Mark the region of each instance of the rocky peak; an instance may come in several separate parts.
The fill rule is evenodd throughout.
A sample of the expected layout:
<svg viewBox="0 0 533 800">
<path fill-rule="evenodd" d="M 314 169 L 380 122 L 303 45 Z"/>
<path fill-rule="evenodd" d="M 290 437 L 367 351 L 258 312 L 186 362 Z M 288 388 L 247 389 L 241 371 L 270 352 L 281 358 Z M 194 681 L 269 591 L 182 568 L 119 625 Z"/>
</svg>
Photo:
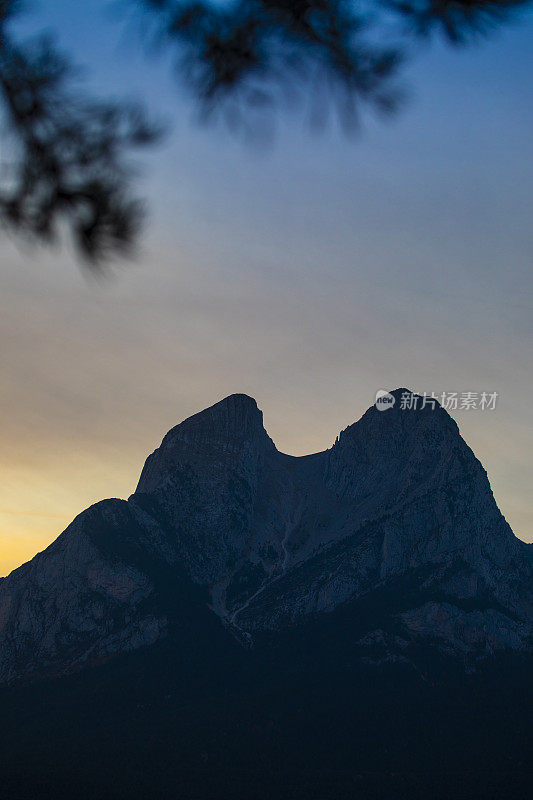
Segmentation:
<svg viewBox="0 0 533 800">
<path fill-rule="evenodd" d="M 212 461 L 228 463 L 237 461 L 243 456 L 247 456 L 260 458 L 264 452 L 275 448 L 263 426 L 263 415 L 254 399 L 244 394 L 233 394 L 210 407 L 188 418 L 170 430 L 163 439 L 161 445 L 147 460 L 141 475 L 137 489 L 138 493 L 151 492 L 160 485 L 164 484 L 176 469 L 185 464 L 206 464 Z"/>
<path fill-rule="evenodd" d="M 359 503 L 372 501 L 382 508 L 404 501 L 422 487 L 427 487 L 432 480 L 440 482 L 448 480 L 450 469 L 458 461 L 484 476 L 484 471 L 472 452 L 461 438 L 457 424 L 438 403 L 424 405 L 423 398 L 413 394 L 417 404 L 410 408 L 402 406 L 402 397 L 411 391 L 401 388 L 390 393 L 396 402 L 388 408 L 380 411 L 374 404 L 367 410 L 360 420 L 343 431 L 329 454 L 327 482 L 338 495 Z"/>
<path fill-rule="evenodd" d="M 174 428 L 165 436 L 164 443 L 178 440 L 187 441 L 191 443 L 214 440 L 243 440 L 264 437 L 266 433 L 263 426 L 263 415 L 254 399 L 245 394 L 232 394 L 208 408 L 188 418 Z"/>
<path fill-rule="evenodd" d="M 433 404 L 407 389 L 399 388 L 389 393 L 394 399 L 394 404 L 384 410 L 379 410 L 374 403 L 360 419 L 341 432 L 338 442 L 351 447 L 363 445 L 368 452 L 377 446 L 386 454 L 393 455 L 408 451 L 418 443 L 422 443 L 434 453 L 437 441 L 450 443 L 460 440 L 459 430 L 455 421 L 435 400 Z M 414 397 L 413 405 L 404 405 L 401 399 L 406 396 Z"/>
<path fill-rule="evenodd" d="M 216 583 L 226 575 L 229 565 L 233 565 L 243 557 L 253 514 L 257 487 L 267 453 L 277 452 L 263 425 L 263 416 L 254 399 L 243 394 L 234 394 L 186 420 L 171 430 L 164 438 L 160 446 L 147 460 L 131 502 L 148 507 L 172 532 L 191 576 L 200 583 Z"/>
</svg>

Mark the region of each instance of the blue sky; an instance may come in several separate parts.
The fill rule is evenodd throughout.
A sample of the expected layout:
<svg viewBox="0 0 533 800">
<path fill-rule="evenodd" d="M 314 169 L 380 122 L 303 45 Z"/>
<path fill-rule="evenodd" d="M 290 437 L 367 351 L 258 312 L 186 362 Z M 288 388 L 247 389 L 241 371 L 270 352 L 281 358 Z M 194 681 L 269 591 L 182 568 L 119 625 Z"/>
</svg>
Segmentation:
<svg viewBox="0 0 533 800">
<path fill-rule="evenodd" d="M 51 541 L 62 527 L 55 514 L 68 518 L 103 496 L 125 496 L 133 490 L 144 459 L 171 425 L 231 392 L 244 391 L 258 399 L 268 431 L 283 451 L 300 454 L 329 447 L 340 429 L 358 418 L 373 401 L 376 390 L 406 385 L 418 391 L 498 391 L 500 398 L 496 412 L 456 412 L 462 434 L 488 471 L 497 501 L 519 537 L 533 541 L 533 516 L 530 503 L 532 246 L 533 16 L 464 51 L 435 46 L 421 49 L 404 76 L 410 100 L 392 121 L 366 120 L 357 138 L 347 138 L 334 126 L 314 136 L 295 114 L 278 117 L 276 135 L 267 147 L 245 145 L 222 127 L 199 127 L 189 100 L 173 80 L 168 63 L 143 53 L 137 30 L 104 2 L 49 2 L 35 5 L 24 26 L 53 29 L 62 45 L 87 70 L 86 81 L 99 96 L 139 96 L 174 125 L 168 141 L 145 160 L 142 183 L 152 218 L 136 262 L 118 269 L 108 280 L 96 281 L 82 274 L 68 247 L 48 253 L 4 241 L 0 322 L 3 347 L 2 415 L 5 420 L 0 507 L 0 530 L 8 543 L 0 574 Z"/>
</svg>

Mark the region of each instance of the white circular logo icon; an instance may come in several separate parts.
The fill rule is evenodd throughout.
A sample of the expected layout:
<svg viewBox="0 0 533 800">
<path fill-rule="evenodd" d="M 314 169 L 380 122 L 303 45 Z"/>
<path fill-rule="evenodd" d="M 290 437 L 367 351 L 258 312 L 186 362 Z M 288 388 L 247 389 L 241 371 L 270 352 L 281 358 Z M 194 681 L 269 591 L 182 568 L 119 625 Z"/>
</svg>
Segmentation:
<svg viewBox="0 0 533 800">
<path fill-rule="evenodd" d="M 397 399 L 389 392 L 385 390 L 379 390 L 376 394 L 375 400 L 375 404 L 376 408 L 380 411 L 384 411 L 389 409 L 393 407 Z"/>
</svg>

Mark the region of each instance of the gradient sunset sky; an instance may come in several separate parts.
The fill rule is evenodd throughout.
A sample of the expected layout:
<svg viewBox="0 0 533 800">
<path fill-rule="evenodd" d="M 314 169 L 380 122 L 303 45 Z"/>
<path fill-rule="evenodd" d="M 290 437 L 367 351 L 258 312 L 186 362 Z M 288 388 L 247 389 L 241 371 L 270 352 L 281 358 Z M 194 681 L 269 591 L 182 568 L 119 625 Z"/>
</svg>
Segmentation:
<svg viewBox="0 0 533 800">
<path fill-rule="evenodd" d="M 253 395 L 264 413 L 266 428 L 280 450 L 297 455 L 329 448 L 339 431 L 360 417 L 380 389 L 407 386 L 419 392 L 499 392 L 496 411 L 454 411 L 461 432 L 487 470 L 499 506 L 519 537 L 533 542 L 533 510 L 531 505 L 532 387 L 533 15 L 466 50 L 423 48 L 404 77 L 409 97 L 402 112 L 391 121 L 367 120 L 356 139 L 347 139 L 333 125 L 318 137 L 295 116 L 277 119 L 277 133 L 268 147 L 240 143 L 225 129 L 199 127 L 167 64 L 143 54 L 136 31 L 109 12 L 109 2 L 48 1 L 35 4 L 25 27 L 55 29 L 64 48 L 89 69 L 86 82 L 100 95 L 144 96 L 152 109 L 173 121 L 173 136 L 146 160 L 144 186 L 152 217 L 138 258 L 99 281 L 83 273 L 69 249 L 46 252 L 1 239 L 0 309 L 2 447 L 0 453 L 0 576 L 48 545 L 79 511 L 105 497 L 127 497 L 134 489 L 145 459 L 172 425 L 235 391 Z"/>
</svg>

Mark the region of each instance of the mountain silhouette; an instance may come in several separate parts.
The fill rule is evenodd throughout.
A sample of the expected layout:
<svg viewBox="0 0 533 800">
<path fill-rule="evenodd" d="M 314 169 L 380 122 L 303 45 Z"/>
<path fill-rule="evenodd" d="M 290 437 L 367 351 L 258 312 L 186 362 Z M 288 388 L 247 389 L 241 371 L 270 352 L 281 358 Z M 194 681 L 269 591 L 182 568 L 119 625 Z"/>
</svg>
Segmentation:
<svg viewBox="0 0 533 800">
<path fill-rule="evenodd" d="M 0 582 L 0 681 L 6 684 L 72 673 L 166 638 L 179 612 L 175 600 L 195 597 L 228 636 L 248 648 L 328 618 L 336 611 L 350 615 L 361 660 L 401 662 L 418 669 L 421 649 L 428 648 L 456 657 L 468 671 L 500 651 L 530 652 L 533 632 L 532 565 L 528 547 L 515 537 L 497 507 L 485 471 L 461 437 L 455 421 L 440 407 L 403 408 L 400 399 L 405 389 L 392 392 L 396 402 L 384 412 L 373 405 L 360 420 L 343 431 L 329 450 L 302 458 L 279 453 L 263 426 L 263 416 L 252 397 L 234 394 L 174 427 L 146 462 L 135 493 L 127 501 L 112 499 L 100 502 L 80 514 L 49 548 Z"/>
<path fill-rule="evenodd" d="M 255 400 L 235 394 L 174 427 L 144 465 L 137 489 L 128 501 L 107 499 L 82 512 L 49 548 L 0 582 L 0 751 L 2 800 L 138 800 L 174 797 L 189 800 L 428 800 L 520 800 L 529 796 L 531 784 L 532 648 L 531 546 L 516 539 L 496 505 L 484 469 L 460 436 L 457 425 L 442 408 L 403 409 L 400 388 L 385 411 L 373 406 L 326 451 L 297 459 L 279 452 L 267 434 Z"/>
</svg>

